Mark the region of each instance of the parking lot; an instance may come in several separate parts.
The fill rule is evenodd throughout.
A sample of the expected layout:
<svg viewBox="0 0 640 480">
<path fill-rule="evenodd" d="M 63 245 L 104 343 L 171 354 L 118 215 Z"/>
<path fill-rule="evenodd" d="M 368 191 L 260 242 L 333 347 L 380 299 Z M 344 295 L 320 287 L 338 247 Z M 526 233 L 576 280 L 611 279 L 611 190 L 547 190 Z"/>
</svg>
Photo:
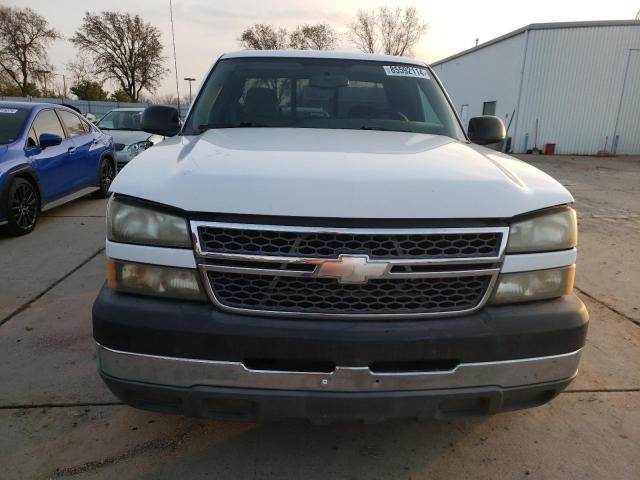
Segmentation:
<svg viewBox="0 0 640 480">
<path fill-rule="evenodd" d="M 105 277 L 104 240 L 104 200 L 83 199 L 47 213 L 31 236 L 0 239 L 0 451 L 4 452 L 0 478 L 129 478 L 304 479 L 585 478 L 637 479 L 640 475 L 640 258 L 640 158 L 615 159 L 611 158 L 525 156 L 530 161 L 564 183 L 576 197 L 580 226 L 580 239 L 577 290 L 591 312 L 591 325 L 578 379 L 562 395 L 546 406 L 526 411 L 448 422 L 397 422 L 368 425 L 352 424 L 312 425 L 301 423 L 247 424 L 206 421 L 141 412 L 120 404 L 98 378 L 91 331 L 91 304 Z"/>
</svg>

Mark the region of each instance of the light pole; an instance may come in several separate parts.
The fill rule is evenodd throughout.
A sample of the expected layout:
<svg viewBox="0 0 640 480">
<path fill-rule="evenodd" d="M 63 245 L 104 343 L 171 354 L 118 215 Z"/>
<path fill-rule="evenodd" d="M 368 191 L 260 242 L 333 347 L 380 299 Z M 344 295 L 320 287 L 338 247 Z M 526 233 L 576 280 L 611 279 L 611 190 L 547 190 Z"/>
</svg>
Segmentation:
<svg viewBox="0 0 640 480">
<path fill-rule="evenodd" d="M 44 80 L 44 92 L 43 92 L 46 96 L 47 88 L 47 75 L 51 73 L 51 71 L 50 70 L 46 70 L 42 69 L 44 70 L 36 70 L 35 73 L 42 75 L 42 76 Z"/>
<path fill-rule="evenodd" d="M 196 80 L 195 78 L 188 77 L 183 79 L 188 82 L 189 82 L 189 104 L 191 104 L 192 98 L 192 82 Z"/>
</svg>

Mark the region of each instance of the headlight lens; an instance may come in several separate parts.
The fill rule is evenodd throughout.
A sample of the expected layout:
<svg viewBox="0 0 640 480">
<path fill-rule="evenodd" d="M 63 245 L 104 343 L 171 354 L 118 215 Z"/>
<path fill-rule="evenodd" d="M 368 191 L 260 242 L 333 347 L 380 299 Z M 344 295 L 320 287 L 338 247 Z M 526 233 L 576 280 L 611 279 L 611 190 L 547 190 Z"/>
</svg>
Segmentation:
<svg viewBox="0 0 640 480">
<path fill-rule="evenodd" d="M 556 211 L 518 222 L 511 225 L 507 249 L 507 253 L 517 253 L 559 250 L 572 248 L 577 245 L 577 222 L 575 210 L 567 208 L 562 210 Z"/>
<path fill-rule="evenodd" d="M 191 241 L 186 219 L 179 216 L 155 210 L 146 206 L 130 201 L 112 197 L 107 207 L 107 234 L 110 241 L 161 246 L 191 248 Z"/>
<path fill-rule="evenodd" d="M 114 290 L 121 292 L 135 294 L 196 301 L 205 301 L 206 297 L 201 286 L 197 271 L 179 268 L 139 264 L 109 259 L 108 270 L 108 286 Z"/>
<path fill-rule="evenodd" d="M 144 141 L 138 142 L 130 145 L 127 149 L 130 158 L 133 158 L 146 149 L 153 145 L 150 141 L 146 140 Z"/>
<path fill-rule="evenodd" d="M 510 303 L 549 299 L 569 294 L 573 288 L 575 272 L 575 266 L 570 266 L 557 269 L 501 274 L 500 276 L 492 298 L 491 303 Z"/>
</svg>

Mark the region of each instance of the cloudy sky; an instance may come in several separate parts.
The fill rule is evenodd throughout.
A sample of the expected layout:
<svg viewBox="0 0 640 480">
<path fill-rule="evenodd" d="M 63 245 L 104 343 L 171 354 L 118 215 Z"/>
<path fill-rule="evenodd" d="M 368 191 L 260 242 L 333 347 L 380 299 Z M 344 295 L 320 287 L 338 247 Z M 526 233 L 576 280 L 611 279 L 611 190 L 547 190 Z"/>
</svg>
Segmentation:
<svg viewBox="0 0 640 480">
<path fill-rule="evenodd" d="M 379 5 L 400 6 L 415 5 L 430 27 L 416 48 L 415 57 L 430 62 L 473 46 L 476 38 L 485 41 L 531 23 L 565 21 L 621 19 L 633 19 L 640 8 L 640 0 L 579 1 L 575 0 L 539 0 L 535 1 L 499 0 L 468 1 L 446 0 L 385 1 L 380 0 L 236 0 L 173 0 L 179 78 L 191 76 L 201 80 L 211 63 L 222 53 L 239 49 L 237 38 L 245 27 L 258 23 L 267 23 L 291 29 L 300 24 L 311 23 L 329 23 L 342 33 L 360 8 L 374 8 Z M 85 11 L 116 10 L 138 14 L 162 30 L 166 56 L 172 55 L 169 0 L 2 0 L 3 5 L 29 7 L 43 15 L 66 38 L 71 37 L 79 25 Z M 50 47 L 50 59 L 58 73 L 63 73 L 66 63 L 75 57 L 74 47 L 66 40 L 59 40 Z M 175 79 L 173 71 L 164 80 L 158 93 L 175 92 Z M 344 38 L 340 43 L 340 50 L 354 50 Z M 188 87 L 181 79 L 181 96 Z M 168 60 L 167 66 L 174 66 Z"/>
</svg>

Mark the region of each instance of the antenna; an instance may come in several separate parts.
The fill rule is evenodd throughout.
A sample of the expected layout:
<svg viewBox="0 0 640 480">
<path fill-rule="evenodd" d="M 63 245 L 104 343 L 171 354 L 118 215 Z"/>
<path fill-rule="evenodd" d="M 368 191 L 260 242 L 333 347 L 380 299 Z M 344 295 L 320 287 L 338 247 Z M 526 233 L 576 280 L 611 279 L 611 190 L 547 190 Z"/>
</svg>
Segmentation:
<svg viewBox="0 0 640 480">
<path fill-rule="evenodd" d="M 174 26 L 172 4 L 172 0 L 169 0 L 170 12 L 171 25 L 173 45 L 174 63 L 175 76 L 177 97 L 178 112 L 180 116 L 180 96 L 178 76 L 177 63 L 176 48 Z"/>
</svg>

